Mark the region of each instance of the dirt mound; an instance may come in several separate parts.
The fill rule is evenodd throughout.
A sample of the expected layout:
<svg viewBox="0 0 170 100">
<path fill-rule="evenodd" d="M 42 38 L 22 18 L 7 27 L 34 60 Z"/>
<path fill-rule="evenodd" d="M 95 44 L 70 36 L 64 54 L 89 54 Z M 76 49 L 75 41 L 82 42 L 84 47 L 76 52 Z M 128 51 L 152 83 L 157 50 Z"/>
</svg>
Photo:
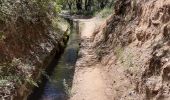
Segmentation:
<svg viewBox="0 0 170 100">
<path fill-rule="evenodd" d="M 118 0 L 115 2 L 114 13 L 105 23 L 105 27 L 101 27 L 100 31 L 95 33 L 94 42 L 94 46 L 96 53 L 98 56 L 98 60 L 102 62 L 105 67 L 104 69 L 108 70 L 109 75 L 111 80 L 113 84 L 113 88 L 114 100 L 127 100 L 132 99 L 137 100 L 135 99 L 142 100 L 169 100 L 170 98 L 169 90 L 170 86 L 170 74 L 169 76 L 170 70 L 170 0 Z"/>
</svg>

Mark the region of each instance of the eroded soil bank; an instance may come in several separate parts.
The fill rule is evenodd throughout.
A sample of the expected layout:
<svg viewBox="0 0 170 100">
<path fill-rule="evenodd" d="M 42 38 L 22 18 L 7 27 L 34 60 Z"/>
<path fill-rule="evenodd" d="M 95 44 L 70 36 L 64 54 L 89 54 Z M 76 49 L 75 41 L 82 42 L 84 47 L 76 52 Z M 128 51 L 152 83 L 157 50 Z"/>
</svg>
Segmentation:
<svg viewBox="0 0 170 100">
<path fill-rule="evenodd" d="M 81 48 L 79 54 L 80 58 L 78 60 L 76 64 L 76 68 L 75 72 L 74 81 L 71 100 L 170 100 L 170 90 L 169 92 L 170 80 L 169 76 L 170 70 L 170 16 L 170 1 L 168 0 L 116 0 L 113 15 L 108 18 L 104 24 L 102 24 L 95 32 L 94 30 L 90 31 L 94 24 L 90 22 L 84 22 L 84 30 L 87 30 L 81 32 L 82 38 Z"/>
<path fill-rule="evenodd" d="M 63 33 L 65 32 L 68 26 L 66 25 L 63 29 L 63 30 L 56 29 L 51 25 L 51 21 L 48 17 L 44 16 L 40 21 L 35 22 L 27 20 L 21 17 L 17 17 L 15 21 L 1 21 L 0 24 L 0 28 L 1 36 L 4 37 L 0 39 L 0 75 L 0 99 L 4 100 L 9 100 L 14 99 L 19 100 L 23 100 L 27 99 L 28 94 L 30 93 L 33 86 L 37 86 L 37 83 L 41 76 L 42 72 L 48 65 L 54 57 L 56 54 L 60 54 L 65 45 L 65 41 Z"/>
<path fill-rule="evenodd" d="M 112 15 L 100 26 L 100 21 L 94 18 L 90 19 L 78 19 L 82 27 L 80 27 L 81 41 L 80 50 L 78 54 L 78 59 L 76 63 L 72 89 L 68 94 L 69 94 L 71 100 L 170 100 L 170 0 L 115 0 L 114 10 Z M 0 51 L 1 55 L 0 60 L 4 62 L 8 59 L 14 63 L 15 67 L 2 67 L 4 68 L 17 68 L 20 73 L 14 72 L 10 73 L 17 73 L 17 76 L 21 76 L 28 79 L 27 84 L 21 80 L 21 86 L 17 84 L 17 90 L 14 86 L 16 81 L 9 80 L 9 84 L 0 88 L 4 90 L 10 90 L 10 92 L 4 91 L 2 97 L 7 96 L 7 99 L 11 97 L 18 96 L 17 100 L 24 100 L 29 91 L 31 85 L 27 86 L 28 82 L 32 82 L 32 84 L 36 85 L 34 81 L 39 77 L 41 71 L 46 65 L 55 53 L 60 51 L 59 47 L 63 45 L 62 36 L 57 34 L 54 30 L 46 27 L 48 21 L 43 24 L 42 22 L 36 23 L 31 26 L 21 18 L 18 18 L 15 23 L 11 25 L 2 23 L 0 23 L 6 27 L 0 27 L 3 32 L 7 33 L 0 42 Z M 6 62 L 3 66 L 9 66 Z M 19 37 L 17 32 L 21 32 Z M 16 26 L 18 26 L 18 30 L 15 29 Z M 16 79 L 16 76 L 11 78 Z M 22 42 L 24 41 L 31 41 L 29 42 Z M 69 62 L 72 59 L 68 59 Z M 8 32 L 6 29 L 8 27 Z M 15 65 L 16 63 L 20 65 Z M 8 71 L 8 69 L 3 70 Z M 27 67 L 20 67 L 25 66 Z"/>
</svg>

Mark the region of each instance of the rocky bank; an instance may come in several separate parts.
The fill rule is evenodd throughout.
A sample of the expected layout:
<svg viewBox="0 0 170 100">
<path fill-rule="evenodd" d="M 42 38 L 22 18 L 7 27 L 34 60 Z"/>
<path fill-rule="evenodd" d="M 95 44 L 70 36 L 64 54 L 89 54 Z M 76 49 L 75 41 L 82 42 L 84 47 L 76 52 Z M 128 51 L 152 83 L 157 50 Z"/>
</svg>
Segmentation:
<svg viewBox="0 0 170 100">
<path fill-rule="evenodd" d="M 94 34 L 94 38 L 93 42 L 94 48 L 98 57 L 99 62 L 103 63 L 103 68 L 109 76 L 108 80 L 112 80 L 113 100 L 170 100 L 170 75 L 169 77 L 170 71 L 170 0 L 116 0 L 114 6 L 115 4 L 113 15 L 108 18 L 105 24 L 102 25 Z"/>
</svg>

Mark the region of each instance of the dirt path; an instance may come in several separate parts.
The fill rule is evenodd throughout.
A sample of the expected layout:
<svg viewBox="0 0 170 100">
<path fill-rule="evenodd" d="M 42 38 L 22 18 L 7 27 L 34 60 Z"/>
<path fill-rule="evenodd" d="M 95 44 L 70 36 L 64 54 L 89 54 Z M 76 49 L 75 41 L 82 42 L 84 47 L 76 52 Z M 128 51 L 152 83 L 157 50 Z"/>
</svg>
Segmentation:
<svg viewBox="0 0 170 100">
<path fill-rule="evenodd" d="M 79 55 L 80 57 L 77 62 L 76 65 L 75 73 L 73 83 L 71 100 L 110 100 L 107 95 L 106 93 L 107 85 L 105 82 L 106 82 L 104 78 L 105 76 L 103 72 L 102 74 L 101 66 L 102 68 L 101 64 L 96 62 L 96 56 L 92 48 L 92 41 L 91 41 L 93 34 L 93 33 L 97 26 L 98 27 L 100 21 L 96 20 L 98 19 L 92 18 L 94 19 L 80 20 L 81 27 L 82 26 L 83 26 L 81 29 L 81 40 L 82 40 L 81 44 L 81 48 L 79 52 Z"/>
</svg>

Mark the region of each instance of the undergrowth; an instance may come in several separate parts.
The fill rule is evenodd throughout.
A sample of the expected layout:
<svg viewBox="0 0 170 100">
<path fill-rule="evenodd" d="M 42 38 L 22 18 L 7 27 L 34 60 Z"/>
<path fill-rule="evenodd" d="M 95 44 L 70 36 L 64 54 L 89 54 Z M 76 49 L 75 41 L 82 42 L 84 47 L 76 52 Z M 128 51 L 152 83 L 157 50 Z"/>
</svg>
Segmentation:
<svg viewBox="0 0 170 100">
<path fill-rule="evenodd" d="M 96 11 L 94 14 L 94 16 L 102 18 L 106 18 L 110 15 L 113 14 L 113 8 L 111 7 L 105 7 L 105 8 L 99 11 Z"/>
<path fill-rule="evenodd" d="M 15 59 L 17 58 L 13 59 L 11 63 L 7 63 L 3 64 L 0 65 L 0 87 L 3 86 L 5 86 L 9 84 L 7 83 L 20 84 L 20 86 L 23 82 L 27 82 L 31 85 L 36 86 L 38 86 L 36 82 L 31 78 L 31 74 L 28 73 L 30 72 L 25 72 L 27 70 L 24 70 L 24 65 L 26 69 L 26 67 L 31 67 L 27 65 L 25 65 L 23 64 L 20 59 Z M 23 67 L 21 70 L 19 66 L 22 66 Z M 26 73 L 28 74 L 26 75 L 25 73 Z"/>
<path fill-rule="evenodd" d="M 128 68 L 133 67 L 133 56 L 131 52 L 126 50 L 125 48 L 118 46 L 115 50 L 115 54 L 117 58 L 117 60 L 121 62 L 122 66 L 127 67 Z"/>
</svg>

